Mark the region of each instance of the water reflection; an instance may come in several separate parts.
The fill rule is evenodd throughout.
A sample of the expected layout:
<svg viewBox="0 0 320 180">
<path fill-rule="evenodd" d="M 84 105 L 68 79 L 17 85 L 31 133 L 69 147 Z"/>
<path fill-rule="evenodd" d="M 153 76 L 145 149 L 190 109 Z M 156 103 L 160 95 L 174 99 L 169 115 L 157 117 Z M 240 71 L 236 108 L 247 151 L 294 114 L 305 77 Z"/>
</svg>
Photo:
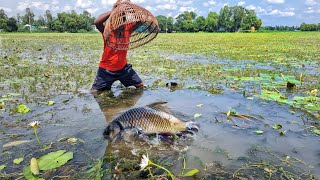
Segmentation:
<svg viewBox="0 0 320 180">
<path fill-rule="evenodd" d="M 122 112 L 135 106 L 139 99 L 142 97 L 144 90 L 140 88 L 136 89 L 127 88 L 119 92 L 117 91 L 105 91 L 95 95 L 96 100 L 100 107 L 106 118 L 107 123 L 111 122 L 118 114 Z"/>
</svg>

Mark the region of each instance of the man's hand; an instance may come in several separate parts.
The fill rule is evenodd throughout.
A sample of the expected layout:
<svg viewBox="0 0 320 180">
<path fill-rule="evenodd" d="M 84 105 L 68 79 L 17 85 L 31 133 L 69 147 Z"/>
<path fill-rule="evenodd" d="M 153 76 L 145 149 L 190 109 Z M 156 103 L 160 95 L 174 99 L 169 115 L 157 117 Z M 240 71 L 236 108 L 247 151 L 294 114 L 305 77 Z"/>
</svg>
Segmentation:
<svg viewBox="0 0 320 180">
<path fill-rule="evenodd" d="M 98 16 L 95 21 L 94 23 L 98 30 L 102 33 L 104 32 L 104 24 L 103 24 L 110 16 L 112 11 L 111 11 L 104 13 Z"/>
</svg>

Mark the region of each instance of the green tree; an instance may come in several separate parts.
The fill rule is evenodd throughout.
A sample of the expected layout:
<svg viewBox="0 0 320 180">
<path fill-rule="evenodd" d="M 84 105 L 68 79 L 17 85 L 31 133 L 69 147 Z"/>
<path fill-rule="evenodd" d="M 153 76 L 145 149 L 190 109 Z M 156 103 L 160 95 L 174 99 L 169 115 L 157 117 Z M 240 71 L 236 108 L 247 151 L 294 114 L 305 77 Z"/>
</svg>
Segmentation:
<svg viewBox="0 0 320 180">
<path fill-rule="evenodd" d="M 173 17 L 168 17 L 167 20 L 167 32 L 170 33 L 174 30 L 174 21 Z"/>
<path fill-rule="evenodd" d="M 236 7 L 232 7 L 233 15 L 232 20 L 233 18 L 233 22 L 232 31 L 234 32 L 239 31 L 243 23 L 243 20 L 245 16 L 245 9 L 241 6 L 234 6 Z"/>
<path fill-rule="evenodd" d="M 185 11 L 183 14 L 178 15 L 178 17 L 176 19 L 176 24 L 175 22 L 176 30 L 184 32 L 193 32 L 195 31 L 195 27 L 194 22 L 193 22 L 196 16 L 197 16 L 196 13 L 192 12 Z"/>
<path fill-rule="evenodd" d="M 22 22 L 22 18 L 20 14 L 21 13 L 17 13 L 17 19 L 16 19 L 19 26 Z"/>
<path fill-rule="evenodd" d="M 159 27 L 161 32 L 166 32 L 167 26 L 167 17 L 162 15 L 158 15 L 160 16 L 156 16 L 156 18 L 158 22 Z"/>
<path fill-rule="evenodd" d="M 55 19 L 52 23 L 52 29 L 50 30 L 60 32 L 64 32 L 64 28 L 63 24 L 59 19 Z"/>
<path fill-rule="evenodd" d="M 209 13 L 205 21 L 205 31 L 210 32 L 214 32 L 218 30 L 218 25 L 219 15 L 215 12 L 209 12 Z"/>
<path fill-rule="evenodd" d="M 255 27 L 255 30 L 259 30 L 262 24 L 262 23 L 261 19 L 257 18 L 257 16 L 254 10 L 245 10 L 245 14 L 244 19 L 242 25 L 242 29 L 245 30 L 251 30 L 251 27 Z"/>
<path fill-rule="evenodd" d="M 14 32 L 18 30 L 18 25 L 17 20 L 13 17 L 12 17 L 8 19 L 7 22 L 7 31 L 10 32 Z"/>
<path fill-rule="evenodd" d="M 6 30 L 7 28 L 7 24 L 8 18 L 6 14 L 3 9 L 0 9 L 0 30 Z"/>
<path fill-rule="evenodd" d="M 92 18 L 90 13 L 87 11 L 83 11 L 83 13 L 78 16 L 75 16 L 76 20 L 77 19 L 79 20 L 76 22 L 80 23 L 79 25 L 80 29 L 87 30 L 85 31 L 90 31 L 92 30 L 92 26 L 91 26 L 94 22 L 95 18 Z"/>
<path fill-rule="evenodd" d="M 34 14 L 30 8 L 26 8 L 25 12 L 27 13 L 22 17 L 22 22 L 24 25 L 28 24 L 32 25 L 33 24 L 35 15 Z"/>
<path fill-rule="evenodd" d="M 49 30 L 53 30 L 53 17 L 50 11 L 48 10 L 45 11 L 45 16 L 46 26 L 47 26 Z"/>
<path fill-rule="evenodd" d="M 43 16 L 39 16 L 37 20 L 35 21 L 34 25 L 39 26 L 45 26 L 46 23 L 44 17 Z"/>
<path fill-rule="evenodd" d="M 231 31 L 232 29 L 233 20 L 232 17 L 232 11 L 230 7 L 228 6 L 223 6 L 225 7 L 221 8 L 219 17 L 218 22 L 218 31 Z"/>
<path fill-rule="evenodd" d="M 195 23 L 196 27 L 196 31 L 204 31 L 205 29 L 205 25 L 206 21 L 205 23 L 206 19 L 202 16 L 200 16 L 196 18 Z"/>
<path fill-rule="evenodd" d="M 303 31 L 317 31 L 318 29 L 318 25 L 316 24 L 310 24 L 302 23 L 300 27 L 300 30 Z"/>
</svg>

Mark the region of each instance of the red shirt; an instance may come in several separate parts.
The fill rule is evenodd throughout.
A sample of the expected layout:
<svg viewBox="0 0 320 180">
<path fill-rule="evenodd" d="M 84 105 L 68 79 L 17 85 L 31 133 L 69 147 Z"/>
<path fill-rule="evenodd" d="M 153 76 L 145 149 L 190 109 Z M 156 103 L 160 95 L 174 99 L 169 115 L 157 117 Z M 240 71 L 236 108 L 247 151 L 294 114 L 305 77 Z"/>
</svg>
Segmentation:
<svg viewBox="0 0 320 180">
<path fill-rule="evenodd" d="M 103 36 L 104 42 L 104 51 L 102 55 L 102 58 L 99 64 L 99 67 L 112 71 L 115 71 L 120 70 L 127 64 L 127 60 L 126 58 L 127 54 L 127 50 L 116 50 L 109 47 L 108 47 L 104 37 Z M 121 38 L 126 44 L 130 41 L 129 37 L 132 32 L 131 30 L 132 24 L 128 24 L 125 28 L 124 35 L 125 38 Z M 117 40 L 115 37 L 114 32 L 112 32 L 112 35 L 108 37 L 110 42 L 116 42 Z"/>
</svg>

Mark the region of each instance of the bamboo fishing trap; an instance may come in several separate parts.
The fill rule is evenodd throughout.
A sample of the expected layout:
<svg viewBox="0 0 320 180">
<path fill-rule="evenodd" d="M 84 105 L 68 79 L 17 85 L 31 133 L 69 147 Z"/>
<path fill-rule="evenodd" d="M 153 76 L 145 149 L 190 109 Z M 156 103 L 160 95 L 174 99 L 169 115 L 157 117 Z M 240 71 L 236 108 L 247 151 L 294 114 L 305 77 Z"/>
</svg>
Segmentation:
<svg viewBox="0 0 320 180">
<path fill-rule="evenodd" d="M 148 43 L 154 39 L 157 35 L 159 31 L 159 28 L 157 20 L 149 11 L 141 7 L 130 2 L 130 0 L 118 0 L 115 4 L 110 16 L 105 23 L 105 27 L 103 35 L 106 41 L 107 46 L 113 49 L 120 50 L 126 50 L 136 48 Z"/>
</svg>

